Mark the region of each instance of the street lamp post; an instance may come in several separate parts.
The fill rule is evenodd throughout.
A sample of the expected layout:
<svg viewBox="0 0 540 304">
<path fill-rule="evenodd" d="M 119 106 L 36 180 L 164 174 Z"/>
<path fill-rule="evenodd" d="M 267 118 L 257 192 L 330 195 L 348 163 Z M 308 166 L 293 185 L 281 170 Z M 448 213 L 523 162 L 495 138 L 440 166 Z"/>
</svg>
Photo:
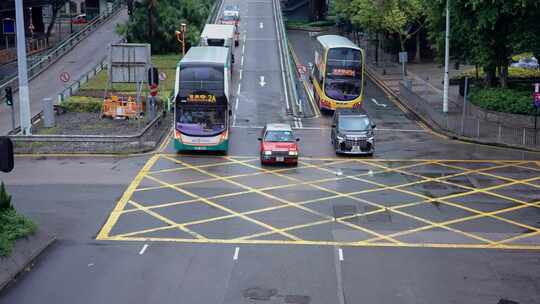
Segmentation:
<svg viewBox="0 0 540 304">
<path fill-rule="evenodd" d="M 22 134 L 27 135 L 31 135 L 31 124 L 30 115 L 29 94 L 27 68 L 26 45 L 24 22 L 23 0 L 16 0 L 15 3 L 16 10 L 17 48 L 17 56 L 19 91 L 19 106 L 21 130 Z"/>
<path fill-rule="evenodd" d="M 446 21 L 445 44 L 445 65 L 444 76 L 443 99 L 443 113 L 447 113 L 448 111 L 449 77 L 449 61 L 450 27 L 450 17 L 449 4 L 450 0 L 446 0 Z"/>
<path fill-rule="evenodd" d="M 175 31 L 176 36 L 178 41 L 181 45 L 181 50 L 183 57 L 185 54 L 185 33 L 187 30 L 187 25 L 184 23 L 182 23 L 180 27 L 180 31 Z"/>
</svg>

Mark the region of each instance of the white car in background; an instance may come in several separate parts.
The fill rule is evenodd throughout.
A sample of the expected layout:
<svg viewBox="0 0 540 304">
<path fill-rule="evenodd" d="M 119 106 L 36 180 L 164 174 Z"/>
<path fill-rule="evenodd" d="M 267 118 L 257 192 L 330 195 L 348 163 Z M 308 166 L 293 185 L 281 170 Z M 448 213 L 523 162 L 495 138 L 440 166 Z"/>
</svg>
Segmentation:
<svg viewBox="0 0 540 304">
<path fill-rule="evenodd" d="M 532 69 L 537 69 L 539 68 L 539 64 L 537 59 L 534 57 L 530 57 L 526 58 L 523 58 L 518 61 L 519 62 L 513 63 L 512 62 L 511 67 L 523 68 Z"/>
</svg>

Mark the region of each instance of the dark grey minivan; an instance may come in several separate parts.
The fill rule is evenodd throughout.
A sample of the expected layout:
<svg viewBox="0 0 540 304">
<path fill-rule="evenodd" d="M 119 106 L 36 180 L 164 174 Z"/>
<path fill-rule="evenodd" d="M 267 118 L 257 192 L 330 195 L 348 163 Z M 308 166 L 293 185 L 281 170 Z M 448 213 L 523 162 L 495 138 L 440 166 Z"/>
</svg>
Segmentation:
<svg viewBox="0 0 540 304">
<path fill-rule="evenodd" d="M 339 110 L 334 113 L 332 124 L 331 141 L 335 149 L 336 153 L 351 154 L 359 154 L 372 155 L 375 149 L 374 132 L 376 125 L 372 122 L 367 113 L 361 110 Z"/>
</svg>

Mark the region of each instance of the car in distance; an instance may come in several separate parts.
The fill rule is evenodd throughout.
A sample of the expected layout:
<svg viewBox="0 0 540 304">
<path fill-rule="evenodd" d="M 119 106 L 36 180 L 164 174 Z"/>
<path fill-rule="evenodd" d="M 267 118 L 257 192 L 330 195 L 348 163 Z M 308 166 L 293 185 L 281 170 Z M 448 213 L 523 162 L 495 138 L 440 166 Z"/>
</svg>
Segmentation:
<svg viewBox="0 0 540 304">
<path fill-rule="evenodd" d="M 230 4 L 225 6 L 222 12 L 221 23 L 224 24 L 230 24 L 238 26 L 240 18 L 240 13 L 239 6 L 237 5 Z"/>
<path fill-rule="evenodd" d="M 299 138 L 295 138 L 292 128 L 289 124 L 274 123 L 270 123 L 265 125 L 259 138 L 260 144 L 260 159 L 262 164 L 283 163 L 296 165 L 298 162 L 299 149 L 298 144 Z"/>
<path fill-rule="evenodd" d="M 366 112 L 354 109 L 352 110 L 341 110 L 335 111 L 332 123 L 331 138 L 331 142 L 333 145 L 336 153 L 345 154 L 358 154 L 371 155 L 375 152 L 374 129 L 376 126 L 371 120 Z"/>
<path fill-rule="evenodd" d="M 78 15 L 73 18 L 72 19 L 72 24 L 85 24 L 87 23 L 86 14 L 82 14 Z"/>
</svg>

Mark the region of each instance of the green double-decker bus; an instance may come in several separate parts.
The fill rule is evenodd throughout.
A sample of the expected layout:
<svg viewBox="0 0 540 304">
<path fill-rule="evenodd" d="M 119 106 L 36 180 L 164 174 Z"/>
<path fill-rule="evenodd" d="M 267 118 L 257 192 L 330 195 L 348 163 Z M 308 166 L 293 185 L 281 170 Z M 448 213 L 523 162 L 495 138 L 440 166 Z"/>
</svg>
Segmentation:
<svg viewBox="0 0 540 304">
<path fill-rule="evenodd" d="M 178 64 L 176 69 L 174 126 L 175 134 L 175 150 L 180 151 L 193 151 L 202 150 L 227 152 L 229 143 L 229 137 L 230 117 L 232 113 L 230 106 L 231 66 L 231 51 L 225 47 L 211 47 L 192 47 Z"/>
</svg>

